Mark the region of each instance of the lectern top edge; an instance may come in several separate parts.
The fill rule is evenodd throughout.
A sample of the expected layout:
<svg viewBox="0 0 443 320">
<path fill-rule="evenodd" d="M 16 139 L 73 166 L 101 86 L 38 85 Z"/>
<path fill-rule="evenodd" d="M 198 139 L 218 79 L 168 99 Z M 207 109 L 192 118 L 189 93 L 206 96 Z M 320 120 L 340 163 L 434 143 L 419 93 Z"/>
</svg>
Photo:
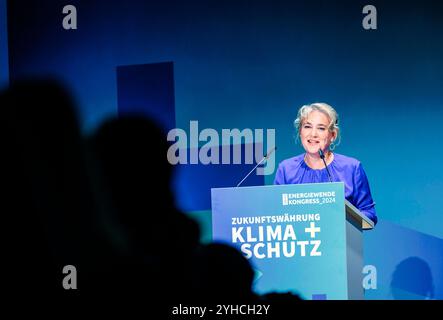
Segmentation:
<svg viewBox="0 0 443 320">
<path fill-rule="evenodd" d="M 345 199 L 346 214 L 348 215 L 358 223 L 359 227 L 364 230 L 369 230 L 374 228 L 374 222 L 367 217 L 351 203 L 347 200 Z"/>
<path fill-rule="evenodd" d="M 230 187 L 219 187 L 211 188 L 211 190 L 214 189 L 229 189 L 236 188 L 241 189 L 254 188 L 259 186 L 240 186 L 238 187 L 232 186 Z M 343 184 L 343 182 L 323 182 L 319 183 L 312 183 L 296 184 L 299 185 L 309 185 L 328 184 Z M 282 187 L 290 185 L 290 184 L 275 185 L 271 184 L 269 185 L 261 185 L 258 187 L 266 187 L 270 188 L 277 187 Z"/>
</svg>

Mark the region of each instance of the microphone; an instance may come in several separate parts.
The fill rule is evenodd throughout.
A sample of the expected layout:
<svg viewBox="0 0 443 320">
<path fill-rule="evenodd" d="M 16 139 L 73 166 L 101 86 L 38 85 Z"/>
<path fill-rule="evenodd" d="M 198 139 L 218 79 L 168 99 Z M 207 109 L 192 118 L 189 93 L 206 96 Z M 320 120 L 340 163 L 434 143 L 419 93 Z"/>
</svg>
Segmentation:
<svg viewBox="0 0 443 320">
<path fill-rule="evenodd" d="M 321 159 L 322 159 L 328 174 L 329 182 L 332 182 L 331 174 L 330 173 L 327 165 L 325 160 L 325 156 L 323 151 L 320 147 L 318 151 L 318 152 Z"/>
<path fill-rule="evenodd" d="M 238 183 L 236 187 L 239 187 L 243 182 L 263 161 L 267 160 L 272 153 L 277 149 L 277 147 L 273 147 L 257 164 L 242 180 Z"/>
</svg>

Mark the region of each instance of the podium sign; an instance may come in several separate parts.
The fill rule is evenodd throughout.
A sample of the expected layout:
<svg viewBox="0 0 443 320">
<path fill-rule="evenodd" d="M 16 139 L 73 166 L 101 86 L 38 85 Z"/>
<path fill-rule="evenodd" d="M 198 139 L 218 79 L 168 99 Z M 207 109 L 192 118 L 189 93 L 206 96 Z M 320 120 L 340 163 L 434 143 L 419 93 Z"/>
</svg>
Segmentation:
<svg viewBox="0 0 443 320">
<path fill-rule="evenodd" d="M 363 290 L 360 279 L 362 267 L 360 227 L 346 220 L 344 183 L 329 183 L 231 188 L 215 188 L 211 190 L 212 206 L 213 240 L 230 244 L 242 251 L 245 257 L 249 259 L 256 272 L 256 278 L 253 289 L 258 293 L 293 291 L 306 299 L 363 299 Z M 348 253 L 350 249 L 358 253 Z"/>
</svg>

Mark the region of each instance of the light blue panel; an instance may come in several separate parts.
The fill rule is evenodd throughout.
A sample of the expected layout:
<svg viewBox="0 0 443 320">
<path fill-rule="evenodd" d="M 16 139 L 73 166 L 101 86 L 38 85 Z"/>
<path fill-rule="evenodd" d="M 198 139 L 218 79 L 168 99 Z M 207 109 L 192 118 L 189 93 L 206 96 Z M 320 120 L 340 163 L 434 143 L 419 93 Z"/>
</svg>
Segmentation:
<svg viewBox="0 0 443 320">
<path fill-rule="evenodd" d="M 259 293 L 274 291 L 290 291 L 301 294 L 305 299 L 310 299 L 315 295 L 326 295 L 328 299 L 348 299 L 347 282 L 346 241 L 344 199 L 344 183 L 333 183 L 331 184 L 314 184 L 212 189 L 213 235 L 214 240 L 228 243 L 241 250 L 261 276 L 255 283 L 254 290 Z M 293 203 L 297 198 L 289 199 L 292 194 L 305 194 L 311 192 L 336 192 L 333 197 L 312 198 L 315 202 Z M 274 230 L 281 228 L 282 239 L 268 238 L 267 228 Z M 311 255 L 314 245 L 311 241 L 322 241 L 319 248 L 320 256 Z M 314 235 L 305 230 L 312 224 L 321 229 Z M 309 215 L 319 217 L 314 221 L 298 220 L 297 215 L 301 218 Z M 284 238 L 285 232 L 290 232 L 292 227 L 295 233 L 296 240 L 290 237 Z M 303 256 L 302 241 L 310 241 Z M 247 220 L 232 224 L 242 218 Z M 294 217 L 291 222 L 284 218 Z M 295 250 L 291 251 L 290 245 L 294 245 Z"/>
<path fill-rule="evenodd" d="M 364 290 L 362 286 L 362 279 L 363 259 L 364 261 L 363 252 L 363 243 L 362 230 L 360 225 L 355 224 L 354 220 L 348 216 L 346 223 L 346 228 L 347 246 L 346 250 L 347 254 L 348 274 L 348 298 L 354 300 L 364 300 Z"/>
<path fill-rule="evenodd" d="M 8 85 L 9 81 L 9 76 L 8 55 L 8 48 L 7 25 L 7 19 L 6 0 L 0 0 L 0 89 Z"/>
<path fill-rule="evenodd" d="M 364 248 L 365 264 L 375 266 L 377 270 L 377 289 L 366 290 L 365 299 L 374 299 L 443 299 L 443 240 L 399 225 L 386 220 L 380 220 L 375 229 L 364 233 Z"/>
</svg>

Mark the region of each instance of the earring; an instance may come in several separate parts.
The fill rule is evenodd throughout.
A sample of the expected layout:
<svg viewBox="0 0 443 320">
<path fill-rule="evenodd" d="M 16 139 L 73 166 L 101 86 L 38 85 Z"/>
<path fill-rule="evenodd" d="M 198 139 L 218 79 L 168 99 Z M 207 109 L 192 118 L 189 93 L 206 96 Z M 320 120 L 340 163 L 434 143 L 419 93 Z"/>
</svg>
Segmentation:
<svg viewBox="0 0 443 320">
<path fill-rule="evenodd" d="M 336 146 L 333 139 L 332 141 L 331 139 L 331 145 L 330 143 L 329 148 L 332 152 L 334 150 Z"/>
</svg>

